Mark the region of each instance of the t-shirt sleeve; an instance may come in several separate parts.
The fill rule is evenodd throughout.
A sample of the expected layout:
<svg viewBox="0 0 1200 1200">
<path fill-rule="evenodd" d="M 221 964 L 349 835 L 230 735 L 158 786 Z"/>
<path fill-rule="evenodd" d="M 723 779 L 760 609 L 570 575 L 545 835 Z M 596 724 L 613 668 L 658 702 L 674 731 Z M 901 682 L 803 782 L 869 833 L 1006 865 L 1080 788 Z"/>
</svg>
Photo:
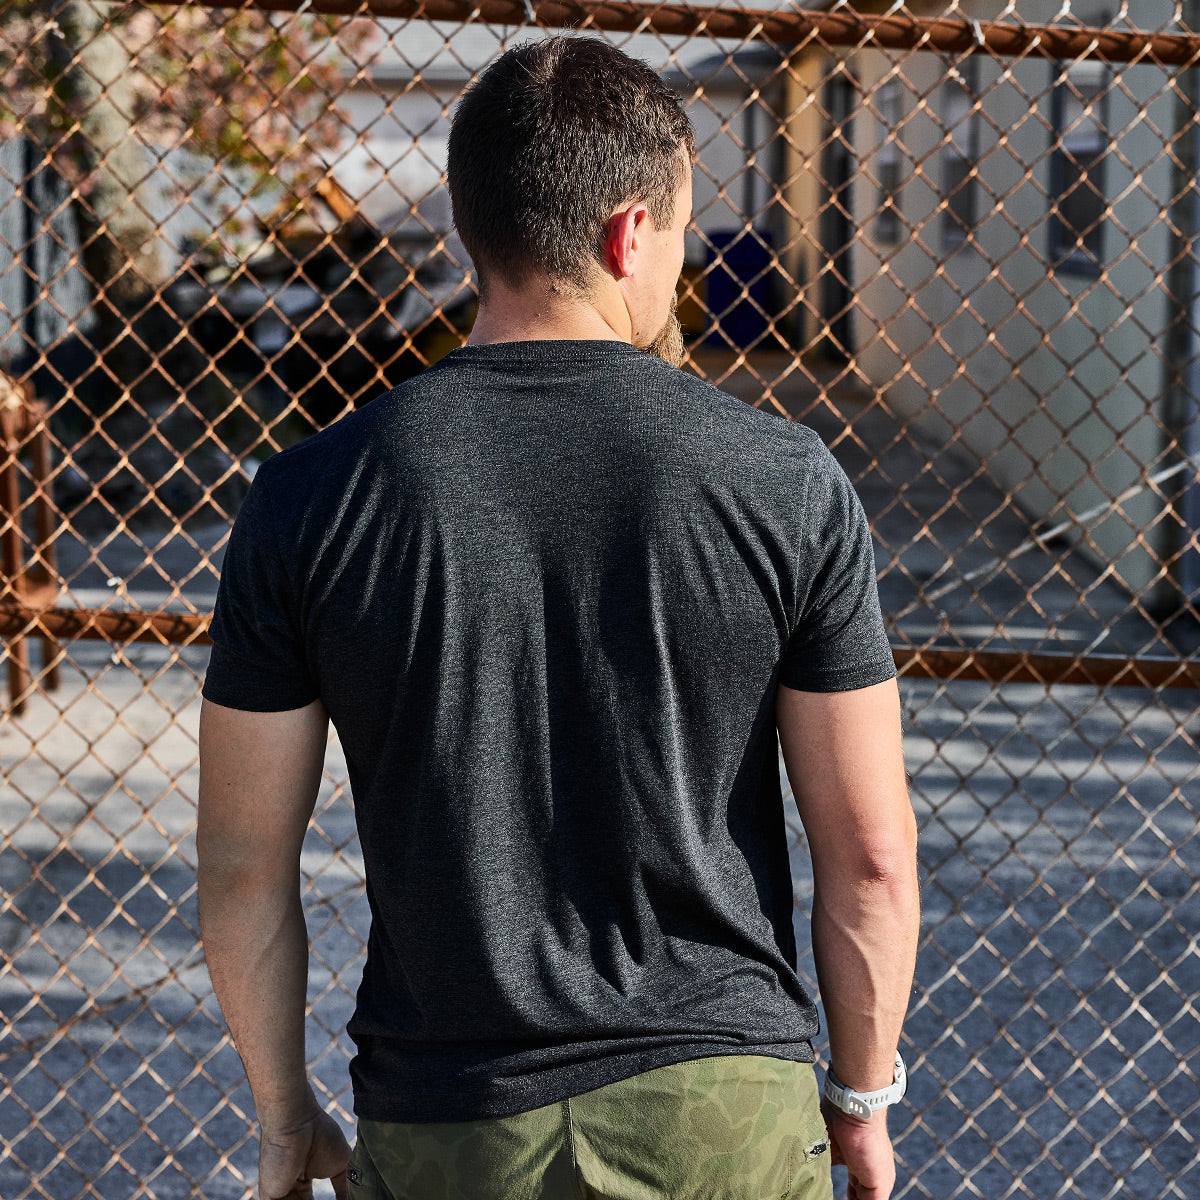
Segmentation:
<svg viewBox="0 0 1200 1200">
<path fill-rule="evenodd" d="M 295 584 L 286 568 L 264 472 L 257 474 L 235 522 L 225 556 L 210 634 L 213 647 L 203 689 L 204 698 L 226 707 L 255 712 L 283 711 L 303 707 L 318 697 L 318 691 L 307 667 Z"/>
<path fill-rule="evenodd" d="M 807 528 L 801 538 L 797 571 L 799 590 L 799 614 L 782 659 L 779 682 L 797 690 L 824 692 L 851 690 L 878 684 L 897 675 L 894 659 L 887 639 L 878 595 L 872 539 L 864 510 L 847 476 L 827 450 L 823 450 L 821 463 L 809 482 L 805 513 Z"/>
</svg>

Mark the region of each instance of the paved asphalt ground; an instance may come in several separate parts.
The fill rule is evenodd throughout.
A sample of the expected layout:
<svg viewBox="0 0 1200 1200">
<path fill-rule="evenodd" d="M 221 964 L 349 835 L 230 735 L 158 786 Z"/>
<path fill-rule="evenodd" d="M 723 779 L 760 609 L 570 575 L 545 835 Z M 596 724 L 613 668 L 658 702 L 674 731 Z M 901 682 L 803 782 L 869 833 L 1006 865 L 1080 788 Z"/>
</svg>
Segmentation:
<svg viewBox="0 0 1200 1200">
<path fill-rule="evenodd" d="M 904 1048 L 913 1073 L 908 1101 L 893 1120 L 901 1156 L 900 1196 L 1119 1198 L 1200 1197 L 1200 1086 L 1198 842 L 1200 695 L 903 682 L 908 760 L 921 830 L 925 934 Z M 35 696 L 22 716 L 1 722 L 0 954 L 0 1073 L 0 1198 L 242 1197 L 254 1168 L 249 1096 L 219 1019 L 197 944 L 194 893 L 195 730 L 205 651 L 129 646 L 115 657 L 99 643 L 73 644 L 59 693 Z M 332 745 L 319 817 L 305 845 L 306 909 L 313 939 L 311 1052 L 315 1074 L 349 1122 L 345 1033 L 367 923 L 361 866 L 338 748 Z M 1079 648 L 1103 632 L 1112 646 L 1164 645 L 1115 589 L 1091 591 L 1096 617 L 1075 610 L 1078 582 L 1096 574 L 1082 559 L 1027 552 L 956 615 L 956 624 L 1027 646 Z M 897 480 L 920 483 L 923 512 L 938 512 L 937 494 L 966 470 L 931 447 L 912 442 L 893 451 L 860 488 L 867 508 L 913 574 L 936 569 L 939 543 L 954 548 L 956 572 L 1021 543 L 1029 532 L 1011 512 L 992 524 L 990 547 L 971 540 L 973 520 L 951 511 L 922 539 L 919 520 L 890 504 Z M 81 603 L 124 591 L 136 605 L 161 597 L 162 578 L 135 544 L 114 542 L 75 578 Z M 211 604 L 213 576 L 196 570 L 197 550 L 176 540 L 160 548 L 158 563 L 200 609 Z M 798 929 L 803 930 L 811 884 L 799 832 L 793 827 Z M 883 581 L 885 610 L 907 604 L 912 584 L 899 571 Z M 889 445 L 886 414 L 865 408 L 857 414 L 873 445 Z M 979 481 L 967 493 L 970 513 L 993 511 L 1000 495 Z M 917 609 L 900 626 L 913 638 L 939 614 Z M 220 539 L 219 528 L 195 535 L 203 547 Z M 946 484 L 921 467 L 937 461 Z"/>
</svg>

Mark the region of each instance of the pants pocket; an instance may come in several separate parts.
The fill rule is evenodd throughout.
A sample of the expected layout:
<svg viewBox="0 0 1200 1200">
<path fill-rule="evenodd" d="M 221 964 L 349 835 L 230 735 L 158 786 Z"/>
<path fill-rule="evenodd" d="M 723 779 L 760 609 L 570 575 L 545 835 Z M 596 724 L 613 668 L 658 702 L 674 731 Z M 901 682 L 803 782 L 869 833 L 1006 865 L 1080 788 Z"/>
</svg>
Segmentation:
<svg viewBox="0 0 1200 1200">
<path fill-rule="evenodd" d="M 347 1184 L 349 1200 L 394 1200 L 364 1146 L 361 1134 L 356 1140 L 347 1169 Z"/>
<path fill-rule="evenodd" d="M 795 1146 L 791 1187 L 780 1200 L 832 1200 L 833 1195 L 830 1146 L 828 1132 L 820 1112 L 819 1099 L 814 1072 L 809 1068 L 802 1073 L 799 1133 Z"/>
</svg>

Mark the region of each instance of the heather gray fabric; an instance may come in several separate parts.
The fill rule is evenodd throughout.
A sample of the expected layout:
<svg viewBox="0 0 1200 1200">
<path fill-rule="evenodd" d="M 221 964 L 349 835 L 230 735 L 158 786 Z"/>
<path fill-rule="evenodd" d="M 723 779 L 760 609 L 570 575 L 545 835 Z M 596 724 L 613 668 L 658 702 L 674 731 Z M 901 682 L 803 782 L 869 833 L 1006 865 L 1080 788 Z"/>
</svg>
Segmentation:
<svg viewBox="0 0 1200 1200">
<path fill-rule="evenodd" d="M 350 1030 L 359 1050 L 351 1068 L 359 1117 L 394 1122 L 475 1120 L 534 1109 L 662 1065 L 714 1055 L 751 1054 L 810 1062 L 817 1015 L 795 972 L 791 887 L 777 765 L 773 704 L 778 683 L 819 692 L 868 686 L 895 674 L 878 607 L 870 533 L 849 482 L 812 431 L 753 408 L 620 342 L 536 342 L 465 348 L 326 431 L 264 464 L 245 502 L 226 555 L 204 695 L 225 706 L 269 712 L 323 700 L 346 751 L 373 917 L 364 976 Z"/>
</svg>

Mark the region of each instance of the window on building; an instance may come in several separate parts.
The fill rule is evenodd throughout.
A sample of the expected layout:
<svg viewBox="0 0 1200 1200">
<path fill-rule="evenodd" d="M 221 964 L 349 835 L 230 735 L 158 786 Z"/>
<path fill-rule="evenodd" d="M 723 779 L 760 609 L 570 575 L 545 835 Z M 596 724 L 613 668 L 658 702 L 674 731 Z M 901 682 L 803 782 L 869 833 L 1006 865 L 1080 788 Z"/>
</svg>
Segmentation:
<svg viewBox="0 0 1200 1200">
<path fill-rule="evenodd" d="M 1091 274 L 1098 273 L 1102 264 L 1105 209 L 1104 162 L 1109 139 L 1106 130 L 1105 99 L 1109 74 L 1104 64 L 1086 59 L 1067 68 L 1052 95 L 1052 121 L 1054 140 L 1050 165 L 1051 209 L 1049 224 L 1049 259 L 1058 269 Z"/>
<path fill-rule="evenodd" d="M 943 88 L 943 123 L 945 131 L 941 160 L 944 203 L 941 222 L 943 244 L 950 248 L 961 245 L 972 237 L 979 220 L 979 186 L 978 172 L 980 115 L 977 106 L 977 63 L 972 59 L 952 71 Z"/>
<path fill-rule="evenodd" d="M 903 115 L 900 82 L 894 78 L 883 82 L 876 94 L 876 105 L 881 127 L 879 146 L 875 156 L 875 169 L 878 182 L 878 213 L 875 223 L 875 235 L 877 242 L 896 243 L 901 239 L 900 192 L 903 173 L 902 151 L 897 139 Z"/>
</svg>

